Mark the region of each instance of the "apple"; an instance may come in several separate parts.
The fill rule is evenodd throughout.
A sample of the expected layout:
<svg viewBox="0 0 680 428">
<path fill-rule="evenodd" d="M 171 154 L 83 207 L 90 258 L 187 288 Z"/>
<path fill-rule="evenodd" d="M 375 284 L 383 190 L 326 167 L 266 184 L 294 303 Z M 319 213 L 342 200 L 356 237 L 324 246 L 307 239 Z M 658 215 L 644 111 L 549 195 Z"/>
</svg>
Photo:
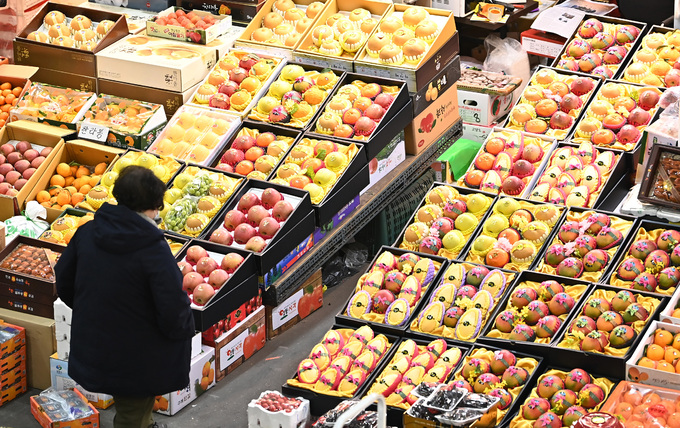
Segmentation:
<svg viewBox="0 0 680 428">
<path fill-rule="evenodd" d="M 30 162 L 34 160 L 32 159 L 34 159 L 41 155 L 40 154 L 37 150 L 33 149 L 27 149 L 23 154 L 24 158 L 28 161 Z"/>
<path fill-rule="evenodd" d="M 14 184 L 14 188 L 17 190 L 21 190 L 28 180 L 24 178 L 20 178 L 16 180 Z"/>
<path fill-rule="evenodd" d="M 245 249 L 250 251 L 257 252 L 261 252 L 266 246 L 267 245 L 265 239 L 260 236 L 254 236 L 248 240 L 245 246 Z"/>
<path fill-rule="evenodd" d="M 215 168 L 215 169 L 230 173 L 233 173 L 234 171 L 234 167 L 226 163 L 219 163 Z"/>
<path fill-rule="evenodd" d="M 22 177 L 27 180 L 30 179 L 35 172 L 36 170 L 36 168 L 31 167 L 27 169 L 22 173 Z"/>
<path fill-rule="evenodd" d="M 45 160 L 46 159 L 43 155 L 37 157 L 31 161 L 31 165 L 32 167 L 37 169 Z"/>
<path fill-rule="evenodd" d="M 192 292 L 199 285 L 204 283 L 203 276 L 196 272 L 190 272 L 184 276 L 183 281 L 183 286 L 182 286 L 185 291 Z"/>
<path fill-rule="evenodd" d="M 0 154 L 0 164 L 4 164 L 6 162 L 6 158 L 4 154 Z"/>
<path fill-rule="evenodd" d="M 13 165 L 18 161 L 22 159 L 23 159 L 23 157 L 21 153 L 17 152 L 12 152 L 8 154 L 7 157 L 8 162 L 12 164 Z"/>
<path fill-rule="evenodd" d="M 19 141 L 16 145 L 16 150 L 23 154 L 27 150 L 32 148 L 32 144 L 27 141 L 23 140 L 21 141 Z"/>
<path fill-rule="evenodd" d="M 192 265 L 185 261 L 182 261 L 178 262 L 178 267 L 183 276 L 187 276 L 186 275 L 191 272 L 194 272 L 193 267 Z"/>
<path fill-rule="evenodd" d="M 211 272 L 209 276 L 208 283 L 216 290 L 220 288 L 229 278 L 229 274 L 225 270 L 218 268 Z"/>
<path fill-rule="evenodd" d="M 6 181 L 10 184 L 13 185 L 21 178 L 21 174 L 17 171 L 9 171 L 5 176 Z"/>
<path fill-rule="evenodd" d="M 233 273 L 240 265 L 244 260 L 243 256 L 237 253 L 232 252 L 227 254 L 226 254 L 221 262 L 221 268 L 225 270 L 228 273 Z"/>
<path fill-rule="evenodd" d="M 14 188 L 11 188 L 7 190 L 6 195 L 9 196 L 14 196 L 18 195 L 19 191 Z"/>
<path fill-rule="evenodd" d="M 215 260 L 208 256 L 206 256 L 198 260 L 196 264 L 196 271 L 204 277 L 208 277 L 212 271 L 218 268 L 218 264 Z"/>
<path fill-rule="evenodd" d="M 26 159 L 22 159 L 17 161 L 14 165 L 14 167 L 18 172 L 22 173 L 30 167 L 30 162 Z"/>
<path fill-rule="evenodd" d="M 247 244 L 248 240 L 257 235 L 257 233 L 254 227 L 247 223 L 242 223 L 235 228 L 233 236 L 236 243 L 242 245 Z"/>
<path fill-rule="evenodd" d="M 193 291 L 192 298 L 193 302 L 198 305 L 201 306 L 205 305 L 212 297 L 215 293 L 214 288 L 210 284 L 204 283 L 198 285 Z"/>
<path fill-rule="evenodd" d="M 254 227 L 258 227 L 258 226 L 262 220 L 270 216 L 268 210 L 261 205 L 255 205 L 248 210 L 247 219 L 248 224 Z"/>
<path fill-rule="evenodd" d="M 211 242 L 215 242 L 219 244 L 226 245 L 231 245 L 233 242 L 233 236 L 226 230 L 222 228 L 218 228 L 212 233 L 209 239 Z M 241 214 L 243 213 L 238 212 Z"/>
<path fill-rule="evenodd" d="M 15 147 L 11 144 L 7 143 L 0 146 L 0 151 L 6 156 L 10 153 L 14 152 L 15 151 Z"/>
<path fill-rule="evenodd" d="M 45 157 L 47 157 L 53 149 L 52 147 L 44 147 L 40 152 L 40 156 Z"/>
<path fill-rule="evenodd" d="M 9 172 L 14 170 L 14 168 L 11 164 L 7 163 L 4 163 L 0 165 L 0 174 L 3 174 L 1 175 L 6 176 Z"/>
<path fill-rule="evenodd" d="M 10 184 L 5 182 L 1 182 L 3 183 L 0 183 L 0 194 L 7 194 L 8 190 L 10 190 L 12 189 Z"/>
<path fill-rule="evenodd" d="M 197 245 L 192 245 L 187 249 L 186 256 L 186 261 L 193 265 L 195 265 L 201 258 L 209 256 L 207 252 L 204 248 Z"/>
</svg>

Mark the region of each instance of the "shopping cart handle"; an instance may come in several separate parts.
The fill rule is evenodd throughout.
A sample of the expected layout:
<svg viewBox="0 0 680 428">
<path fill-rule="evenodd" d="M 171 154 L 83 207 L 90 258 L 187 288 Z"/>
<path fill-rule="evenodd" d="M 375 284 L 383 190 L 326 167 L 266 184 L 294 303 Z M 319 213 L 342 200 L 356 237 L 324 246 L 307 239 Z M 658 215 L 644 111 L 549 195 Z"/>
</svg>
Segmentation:
<svg viewBox="0 0 680 428">
<path fill-rule="evenodd" d="M 363 411 L 377 401 L 378 405 L 378 421 L 377 428 L 386 428 L 386 406 L 384 397 L 382 394 L 374 393 L 367 396 L 353 406 L 339 417 L 334 426 L 334 428 L 341 428 L 345 426 L 345 424 L 357 416 Z"/>
</svg>

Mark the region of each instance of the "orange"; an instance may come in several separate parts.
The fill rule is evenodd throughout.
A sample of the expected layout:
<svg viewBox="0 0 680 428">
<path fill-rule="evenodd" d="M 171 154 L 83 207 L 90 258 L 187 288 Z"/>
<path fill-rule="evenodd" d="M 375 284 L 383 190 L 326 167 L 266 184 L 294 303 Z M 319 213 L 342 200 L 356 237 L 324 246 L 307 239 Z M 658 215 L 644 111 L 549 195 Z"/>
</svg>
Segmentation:
<svg viewBox="0 0 680 428">
<path fill-rule="evenodd" d="M 673 340 L 673 335 L 669 332 L 665 330 L 661 329 L 659 329 L 655 332 L 654 339 L 654 343 L 660 346 L 664 347 L 672 344 Z"/>
<path fill-rule="evenodd" d="M 69 177 L 65 177 L 65 186 L 71 186 L 76 177 L 73 176 L 67 176 Z"/>
<path fill-rule="evenodd" d="M 12 93 L 17 99 L 20 96 L 22 89 L 21 87 L 16 87 L 12 89 Z"/>
<path fill-rule="evenodd" d="M 9 112 L 9 111 L 13 104 L 7 103 L 0 107 L 0 110 L 4 112 Z M 36 115 L 37 117 L 37 113 L 36 111 Z"/>
<path fill-rule="evenodd" d="M 78 165 L 70 165 L 70 169 L 73 176 L 75 176 L 76 173 L 78 168 Z"/>
<path fill-rule="evenodd" d="M 100 163 L 95 166 L 94 173 L 97 175 L 103 175 L 106 170 L 108 165 L 104 162 L 103 162 L 101 163 Z"/>
<path fill-rule="evenodd" d="M 670 363 L 664 360 L 657 362 L 657 366 L 656 369 L 672 373 L 675 373 L 675 367 Z"/>
<path fill-rule="evenodd" d="M 7 95 L 11 94 L 11 89 L 4 89 L 2 91 L 2 95 L 6 97 L 7 97 Z M 10 87 L 11 88 L 11 84 Z"/>
<path fill-rule="evenodd" d="M 9 82 L 5 82 L 1 84 L 0 85 L 0 90 L 11 89 L 12 87 L 11 83 Z"/>
<path fill-rule="evenodd" d="M 680 350 L 680 333 L 677 333 L 674 338 L 672 345 L 673 348 Z"/>
<path fill-rule="evenodd" d="M 53 204 L 51 208 L 59 210 L 61 210 L 61 205 L 57 204 Z"/>
<path fill-rule="evenodd" d="M 616 406 L 614 413 L 621 416 L 625 420 L 629 418 L 632 414 L 633 410 L 633 406 L 631 404 L 624 401 L 625 402 L 619 402 Z"/>
<path fill-rule="evenodd" d="M 675 404 L 673 401 L 666 399 L 662 399 L 660 403 L 659 404 L 663 406 L 669 414 L 675 412 Z"/>
<path fill-rule="evenodd" d="M 13 103 L 13 102 L 16 98 L 16 96 L 12 93 L 11 92 L 5 96 L 5 102 L 8 103 Z"/>
<path fill-rule="evenodd" d="M 66 163 L 59 163 L 56 168 L 56 172 L 63 177 L 68 177 L 72 175 L 72 172 L 70 166 Z"/>
<path fill-rule="evenodd" d="M 679 373 L 680 375 L 680 360 L 678 360 L 675 365 L 676 374 L 677 373 Z"/>
<path fill-rule="evenodd" d="M 642 401 L 642 397 L 641 393 L 635 390 L 631 390 L 626 392 L 623 394 L 623 401 L 624 401 L 631 404 L 631 405 L 635 406 L 639 405 Z"/>
<path fill-rule="evenodd" d="M 9 118 L 9 113 L 7 112 L 0 112 L 0 119 L 7 120 L 8 116 Z"/>
<path fill-rule="evenodd" d="M 72 184 L 75 188 L 79 190 L 84 184 L 89 182 L 89 176 L 82 176 L 84 177 L 80 177 L 76 178 Z"/>
<path fill-rule="evenodd" d="M 36 194 L 36 201 L 40 203 L 47 202 L 50 200 L 50 194 L 46 190 L 42 190 Z"/>
<path fill-rule="evenodd" d="M 45 207 L 48 208 L 50 208 L 52 206 L 51 202 L 47 201 L 45 202 L 41 202 L 40 204 Z"/>
<path fill-rule="evenodd" d="M 665 352 L 663 347 L 656 344 L 650 344 L 647 349 L 646 354 L 647 357 L 653 360 L 658 361 L 662 360 L 664 357 Z"/>
<path fill-rule="evenodd" d="M 627 421 L 625 424 L 625 428 L 644 428 L 645 426 L 642 422 L 631 420 L 632 421 Z"/>
<path fill-rule="evenodd" d="M 671 413 L 668 417 L 667 421 L 667 425 L 671 428 L 680 428 L 680 412 L 674 412 L 676 413 Z"/>
<path fill-rule="evenodd" d="M 649 392 L 643 396 L 643 404 L 646 404 L 650 406 L 658 404 L 661 400 L 660 396 L 657 393 L 653 392 Z M 658 368 L 659 368 L 659 364 L 662 364 L 658 362 L 657 367 Z"/>
<path fill-rule="evenodd" d="M 77 189 L 73 186 L 66 186 L 65 189 L 69 191 L 70 194 L 76 193 L 77 191 Z"/>
<path fill-rule="evenodd" d="M 5 100 L 4 96 L 0 95 L 0 105 L 1 105 L 5 104 Z"/>
<path fill-rule="evenodd" d="M 82 165 L 77 168 L 75 175 L 78 178 L 89 175 L 90 173 L 89 169 L 85 166 Z"/>
<path fill-rule="evenodd" d="M 99 183 L 100 177 L 99 175 L 95 175 L 91 176 L 88 184 L 92 187 L 96 186 Z"/>
<path fill-rule="evenodd" d="M 57 186 L 64 187 L 65 185 L 65 180 L 63 176 L 59 175 L 53 175 L 50 179 L 50 185 L 53 186 Z"/>
<path fill-rule="evenodd" d="M 71 195 L 69 191 L 64 189 L 57 193 L 57 202 L 59 205 L 63 205 L 68 204 L 71 202 Z"/>
<path fill-rule="evenodd" d="M 75 205 L 83 201 L 84 200 L 84 196 L 82 193 L 76 192 L 72 195 L 71 199 L 71 203 L 74 205 Z"/>
<path fill-rule="evenodd" d="M 680 318 L 680 308 L 677 308 L 673 310 L 672 315 L 673 317 Z"/>
<path fill-rule="evenodd" d="M 672 364 L 676 362 L 680 357 L 680 351 L 672 347 L 668 346 L 666 348 L 664 357 L 665 361 Z"/>
<path fill-rule="evenodd" d="M 88 184 L 84 184 L 78 189 L 80 193 L 84 194 L 86 195 L 91 189 L 93 187 Z"/>
<path fill-rule="evenodd" d="M 652 369 L 656 368 L 656 361 L 653 360 L 647 357 L 643 357 L 638 361 L 637 365 L 642 366 L 640 367 L 652 368 Z"/>
</svg>

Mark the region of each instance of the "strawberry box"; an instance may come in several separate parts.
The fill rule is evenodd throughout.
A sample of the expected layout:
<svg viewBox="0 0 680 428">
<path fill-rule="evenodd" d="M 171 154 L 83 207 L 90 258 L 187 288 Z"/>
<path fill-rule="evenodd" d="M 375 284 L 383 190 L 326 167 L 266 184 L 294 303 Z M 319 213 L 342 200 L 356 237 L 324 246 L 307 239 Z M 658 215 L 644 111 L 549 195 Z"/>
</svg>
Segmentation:
<svg viewBox="0 0 680 428">
<path fill-rule="evenodd" d="M 199 10 L 189 10 L 174 6 L 160 12 L 155 18 L 146 22 L 146 33 L 147 35 L 179 41 L 188 42 L 205 45 L 208 44 L 227 31 L 231 25 L 231 16 L 227 15 L 213 15 L 212 13 Z M 182 17 L 188 18 L 188 23 L 177 21 Z"/>
</svg>

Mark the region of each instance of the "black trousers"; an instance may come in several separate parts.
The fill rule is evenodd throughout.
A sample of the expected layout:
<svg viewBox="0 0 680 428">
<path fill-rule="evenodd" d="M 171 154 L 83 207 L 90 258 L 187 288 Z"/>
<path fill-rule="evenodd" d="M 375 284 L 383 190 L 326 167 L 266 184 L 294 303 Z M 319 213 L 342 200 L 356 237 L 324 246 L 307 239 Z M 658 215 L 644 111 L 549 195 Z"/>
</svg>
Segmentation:
<svg viewBox="0 0 680 428">
<path fill-rule="evenodd" d="M 155 396 L 145 397 L 135 397 L 113 396 L 116 413 L 114 417 L 114 428 L 147 428 L 154 424 L 152 414 L 154 400 Z"/>
</svg>

